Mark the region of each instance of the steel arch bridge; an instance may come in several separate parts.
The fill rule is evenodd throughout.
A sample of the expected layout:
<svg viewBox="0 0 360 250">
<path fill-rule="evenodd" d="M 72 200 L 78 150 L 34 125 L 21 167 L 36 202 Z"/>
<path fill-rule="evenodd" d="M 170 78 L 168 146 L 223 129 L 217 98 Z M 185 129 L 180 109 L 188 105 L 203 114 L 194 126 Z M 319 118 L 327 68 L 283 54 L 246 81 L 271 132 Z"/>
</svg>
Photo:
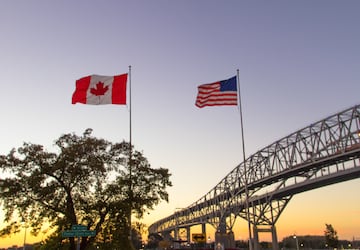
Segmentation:
<svg viewBox="0 0 360 250">
<path fill-rule="evenodd" d="M 220 241 L 225 239 L 221 235 L 231 235 L 236 218 L 240 217 L 248 221 L 252 237 L 251 244 L 255 250 L 260 248 L 258 236 L 259 232 L 270 232 L 272 236 L 273 249 L 278 249 L 275 225 L 286 206 L 295 194 L 360 177 L 360 104 L 312 124 L 285 137 L 260 150 L 246 159 L 221 180 L 217 185 L 201 198 L 189 206 L 152 224 L 149 228 L 149 233 L 159 233 L 164 236 L 172 234 L 177 238 L 179 228 L 188 229 L 194 225 L 203 225 L 203 232 L 206 224 L 210 224 L 216 228 L 216 238 Z M 225 247 L 233 247 L 228 238 L 225 243 Z"/>
</svg>

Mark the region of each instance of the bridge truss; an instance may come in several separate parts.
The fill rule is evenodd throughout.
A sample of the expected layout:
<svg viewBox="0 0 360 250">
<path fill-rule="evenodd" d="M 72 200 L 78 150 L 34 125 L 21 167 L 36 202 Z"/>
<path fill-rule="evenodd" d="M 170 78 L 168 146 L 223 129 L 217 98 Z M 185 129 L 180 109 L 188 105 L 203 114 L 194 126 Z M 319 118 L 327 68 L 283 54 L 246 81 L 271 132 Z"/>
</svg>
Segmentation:
<svg viewBox="0 0 360 250">
<path fill-rule="evenodd" d="M 291 199 L 295 194 L 360 177 L 360 104 L 343 111 L 312 124 L 285 137 L 260 150 L 246 159 L 221 180 L 217 185 L 201 198 L 189 206 L 152 224 L 149 228 L 149 233 L 156 233 L 165 234 L 173 231 L 176 235 L 176 230 L 200 224 L 210 224 L 216 228 L 217 232 L 224 233 L 231 232 L 237 217 L 243 218 L 251 224 L 254 237 L 253 242 L 255 250 L 259 248 L 258 237 L 258 232 L 272 232 L 273 248 L 278 250 L 275 224 Z"/>
</svg>

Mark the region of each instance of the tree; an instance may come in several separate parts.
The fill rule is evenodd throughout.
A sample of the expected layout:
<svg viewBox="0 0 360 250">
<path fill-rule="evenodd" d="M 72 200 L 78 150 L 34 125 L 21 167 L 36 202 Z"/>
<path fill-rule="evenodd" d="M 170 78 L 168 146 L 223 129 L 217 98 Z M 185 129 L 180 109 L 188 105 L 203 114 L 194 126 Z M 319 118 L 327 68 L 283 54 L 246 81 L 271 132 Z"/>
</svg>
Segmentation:
<svg viewBox="0 0 360 250">
<path fill-rule="evenodd" d="M 338 246 L 338 239 L 337 232 L 333 227 L 331 224 L 325 224 L 326 226 L 326 228 L 324 232 L 325 237 L 325 241 L 328 246 L 333 248 L 337 248 Z"/>
<path fill-rule="evenodd" d="M 164 240 L 164 238 L 160 235 L 156 233 L 152 233 L 148 235 L 148 240 L 147 247 L 151 249 L 157 248 L 158 247 L 160 242 Z"/>
<path fill-rule="evenodd" d="M 162 200 L 168 201 L 168 194 L 166 188 L 172 185 L 169 179 L 171 175 L 167 169 L 161 168 L 153 169 L 141 152 L 135 151 L 128 142 L 114 143 L 93 137 L 91 129 L 87 129 L 81 137 L 74 134 L 64 134 L 55 141 L 56 153 L 48 152 L 40 145 L 25 143 L 20 148 L 11 150 L 9 154 L 0 156 L 0 170 L 2 174 L 0 180 L 0 202 L 5 212 L 5 220 L 8 225 L 0 230 L 0 235 L 7 235 L 18 232 L 21 226 L 21 221 L 25 221 L 35 235 L 41 230 L 44 224 L 48 223 L 53 230 L 53 234 L 47 242 L 52 245 L 56 244 L 69 245 L 71 250 L 75 250 L 75 243 L 74 238 L 63 239 L 60 235 L 62 231 L 71 229 L 71 225 L 78 224 L 86 225 L 89 230 L 96 230 L 96 237 L 83 237 L 81 241 L 81 249 L 89 249 L 94 242 L 126 250 L 134 249 L 129 239 L 131 228 L 131 215 L 135 216 L 140 219 L 147 210 L 152 209 Z"/>
</svg>

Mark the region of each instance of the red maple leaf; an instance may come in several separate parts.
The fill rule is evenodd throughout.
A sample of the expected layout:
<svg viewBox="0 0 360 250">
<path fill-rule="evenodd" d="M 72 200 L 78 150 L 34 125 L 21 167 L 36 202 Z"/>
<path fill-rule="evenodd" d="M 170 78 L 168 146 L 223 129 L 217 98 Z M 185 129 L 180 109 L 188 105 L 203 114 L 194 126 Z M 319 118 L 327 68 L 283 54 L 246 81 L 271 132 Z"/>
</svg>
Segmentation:
<svg viewBox="0 0 360 250">
<path fill-rule="evenodd" d="M 108 86 L 105 86 L 104 88 L 104 83 L 99 81 L 96 85 L 96 88 L 91 88 L 90 91 L 92 94 L 97 96 L 104 95 L 108 90 Z"/>
</svg>

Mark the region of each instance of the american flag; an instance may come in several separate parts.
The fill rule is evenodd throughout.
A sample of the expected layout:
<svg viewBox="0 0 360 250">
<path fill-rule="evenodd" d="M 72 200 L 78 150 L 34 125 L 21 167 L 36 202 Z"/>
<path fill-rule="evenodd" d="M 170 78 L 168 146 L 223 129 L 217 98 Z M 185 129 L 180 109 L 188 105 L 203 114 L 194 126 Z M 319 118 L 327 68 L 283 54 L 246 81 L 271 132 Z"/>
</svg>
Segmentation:
<svg viewBox="0 0 360 250">
<path fill-rule="evenodd" d="M 207 106 L 231 106 L 238 105 L 237 80 L 235 75 L 234 77 L 224 80 L 209 84 L 205 84 L 198 86 L 198 93 L 195 105 L 200 108 Z"/>
</svg>

